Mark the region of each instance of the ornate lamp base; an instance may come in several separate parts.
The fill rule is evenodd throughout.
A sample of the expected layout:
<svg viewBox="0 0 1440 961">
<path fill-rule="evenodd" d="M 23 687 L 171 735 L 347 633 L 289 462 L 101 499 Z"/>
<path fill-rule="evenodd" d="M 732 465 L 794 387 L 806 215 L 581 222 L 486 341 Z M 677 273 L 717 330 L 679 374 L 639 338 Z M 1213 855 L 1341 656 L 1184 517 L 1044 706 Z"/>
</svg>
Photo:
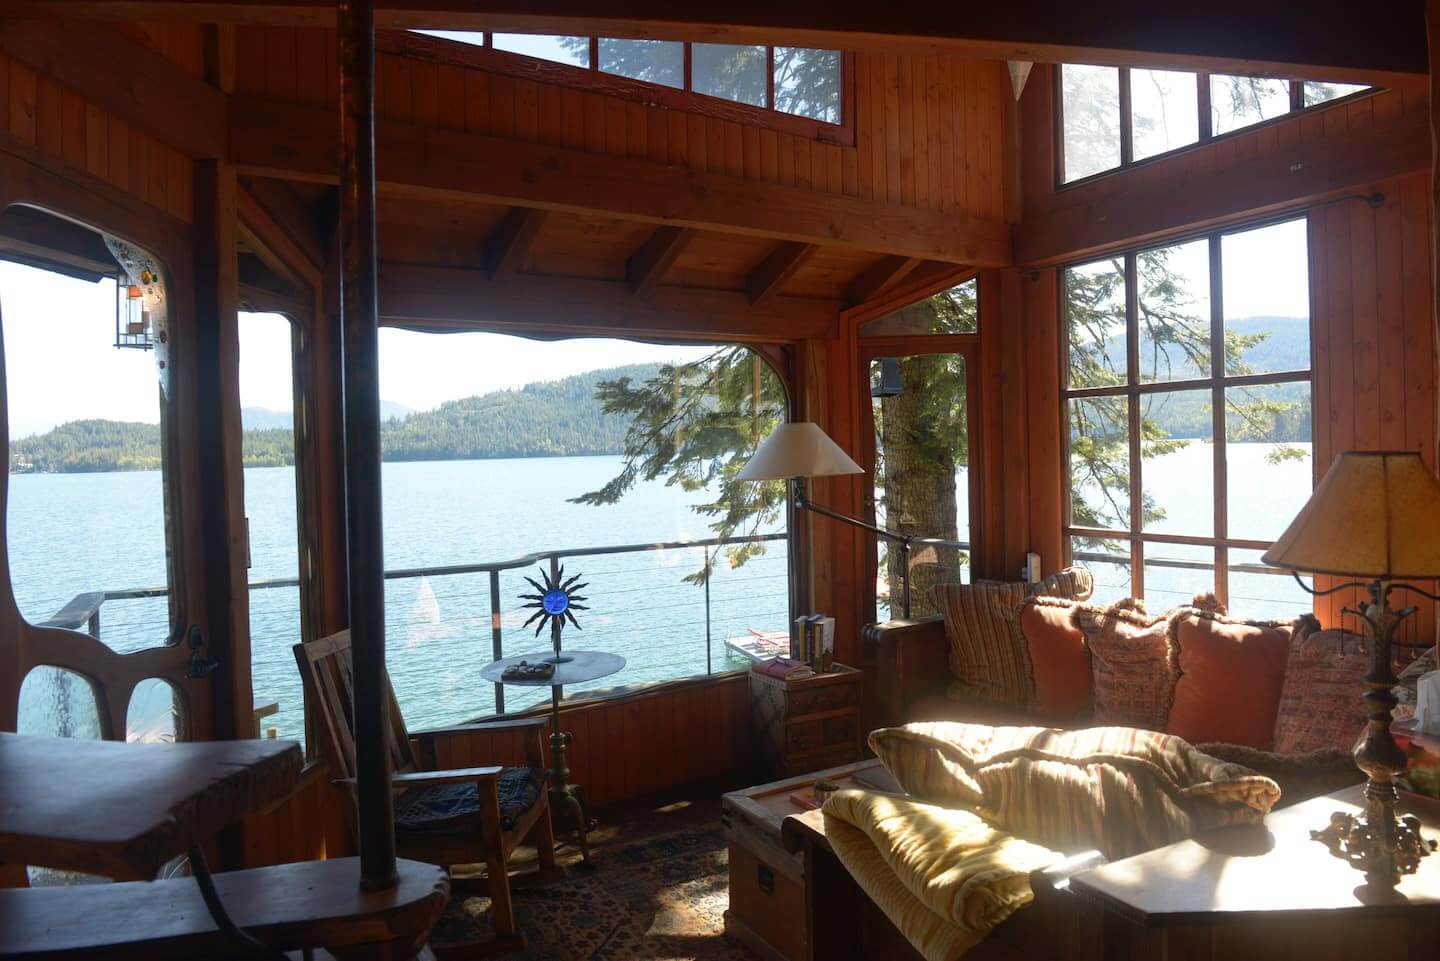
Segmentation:
<svg viewBox="0 0 1440 961">
<path fill-rule="evenodd" d="M 1363 872 L 1368 884 L 1392 888 L 1403 876 L 1417 872 L 1421 859 L 1436 851 L 1437 843 L 1422 837 L 1419 820 L 1411 815 L 1396 819 L 1392 803 L 1371 799 L 1364 814 L 1359 816 L 1346 812 L 1333 812 L 1328 828 L 1311 831 L 1311 837 L 1325 844 L 1334 855 L 1343 859 Z"/>
<path fill-rule="evenodd" d="M 1332 814 L 1328 828 L 1311 832 L 1312 838 L 1325 844 L 1332 853 L 1364 872 L 1368 884 L 1374 887 L 1394 887 L 1403 876 L 1417 872 L 1421 859 L 1436 851 L 1436 842 L 1422 837 L 1419 820 L 1411 815 L 1397 819 L 1395 809 L 1398 798 L 1395 779 L 1406 770 L 1406 757 L 1393 738 L 1390 727 L 1393 710 L 1397 702 L 1392 689 L 1397 682 L 1391 663 L 1392 638 L 1396 626 L 1414 611 L 1414 607 L 1395 611 L 1387 604 L 1390 591 L 1395 587 L 1412 588 L 1379 580 L 1369 583 L 1370 603 L 1364 610 L 1345 609 L 1365 621 L 1373 633 L 1370 668 L 1364 679 L 1367 689 L 1363 696 L 1368 709 L 1366 738 L 1355 751 L 1356 764 L 1369 778 L 1365 789 L 1366 809 L 1361 816 L 1342 811 Z"/>
</svg>

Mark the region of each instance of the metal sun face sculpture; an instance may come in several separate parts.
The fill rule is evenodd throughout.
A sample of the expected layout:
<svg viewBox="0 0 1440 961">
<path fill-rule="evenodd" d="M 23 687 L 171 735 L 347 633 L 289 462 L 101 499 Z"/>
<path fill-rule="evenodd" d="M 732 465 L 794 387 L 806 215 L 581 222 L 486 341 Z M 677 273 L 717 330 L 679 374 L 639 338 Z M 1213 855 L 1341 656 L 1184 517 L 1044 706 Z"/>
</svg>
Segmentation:
<svg viewBox="0 0 1440 961">
<path fill-rule="evenodd" d="M 538 636 L 553 620 L 562 629 L 567 619 L 577 630 L 581 629 L 573 612 L 589 610 L 584 603 L 588 598 L 575 592 L 587 587 L 587 583 L 579 583 L 581 575 L 577 574 L 568 579 L 564 580 L 564 567 L 560 567 L 552 578 L 549 572 L 541 569 L 541 582 L 529 577 L 524 578 L 538 593 L 520 595 L 523 600 L 531 601 L 521 607 L 537 609 L 522 625 L 522 629 L 539 619 L 534 635 Z"/>
</svg>

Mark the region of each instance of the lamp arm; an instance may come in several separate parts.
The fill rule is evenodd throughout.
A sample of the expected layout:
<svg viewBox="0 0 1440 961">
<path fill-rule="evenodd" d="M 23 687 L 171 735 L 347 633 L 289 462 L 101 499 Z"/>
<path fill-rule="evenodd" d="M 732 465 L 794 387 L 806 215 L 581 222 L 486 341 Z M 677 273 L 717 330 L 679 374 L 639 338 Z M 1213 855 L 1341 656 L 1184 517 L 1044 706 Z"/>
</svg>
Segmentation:
<svg viewBox="0 0 1440 961">
<path fill-rule="evenodd" d="M 1333 594 L 1343 590 L 1355 588 L 1368 589 L 1371 585 L 1365 582 L 1347 582 L 1325 590 L 1316 590 L 1306 585 L 1298 572 L 1292 571 L 1292 576 L 1300 587 L 1310 595 L 1319 597 Z"/>
<path fill-rule="evenodd" d="M 795 487 L 795 504 L 798 508 L 822 515 L 857 528 L 862 529 L 889 540 L 901 543 L 913 542 L 912 538 L 889 530 L 851 516 L 811 502 L 805 494 L 803 488 L 797 483 Z"/>
<path fill-rule="evenodd" d="M 1431 593 L 1413 585 L 1401 582 L 1403 583 L 1394 583 L 1389 585 L 1391 590 L 1406 590 L 1420 595 L 1432 601 L 1440 602 L 1440 595 Z M 1428 644 L 1423 646 L 1429 646 Z"/>
</svg>

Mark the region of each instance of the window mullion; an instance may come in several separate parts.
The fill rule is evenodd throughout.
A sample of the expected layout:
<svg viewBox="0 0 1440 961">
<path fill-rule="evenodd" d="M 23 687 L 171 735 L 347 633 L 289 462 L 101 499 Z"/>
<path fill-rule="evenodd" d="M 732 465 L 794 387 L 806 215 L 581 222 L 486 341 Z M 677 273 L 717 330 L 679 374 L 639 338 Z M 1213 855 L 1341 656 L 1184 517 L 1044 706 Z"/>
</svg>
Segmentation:
<svg viewBox="0 0 1440 961">
<path fill-rule="evenodd" d="M 773 45 L 766 45 L 766 84 L 765 107 L 771 111 L 775 111 L 775 49 Z M 842 84 L 844 79 L 842 75 Z"/>
<path fill-rule="evenodd" d="M 589 69 L 594 71 L 599 72 L 600 68 L 599 59 L 599 40 L 598 36 L 591 36 L 588 38 L 589 44 Z"/>
<path fill-rule="evenodd" d="M 1133 161 L 1134 152 L 1133 143 L 1133 117 L 1131 95 L 1131 72 L 1129 68 L 1121 67 L 1118 73 L 1118 82 L 1120 121 L 1120 146 L 1122 167 L 1130 165 Z"/>
<path fill-rule="evenodd" d="M 1228 551 L 1224 545 L 1228 537 L 1228 479 L 1226 450 L 1225 384 L 1226 363 L 1225 348 L 1221 240 L 1219 234 L 1212 234 L 1209 238 L 1211 325 L 1212 427 L 1214 522 L 1214 533 L 1216 538 L 1214 590 L 1219 603 L 1228 607 Z"/>
<path fill-rule="evenodd" d="M 683 89 L 687 92 L 693 92 L 692 76 L 693 72 L 693 57 L 692 44 L 689 42 L 684 42 L 682 47 L 683 55 Z"/>
<path fill-rule="evenodd" d="M 1197 77 L 1198 119 L 1197 142 L 1202 143 L 1213 138 L 1213 123 L 1211 97 L 1210 77 L 1208 73 L 1197 73 Z"/>
<path fill-rule="evenodd" d="M 1131 536 L 1131 568 L 1132 594 L 1137 597 L 1144 597 L 1143 549 L 1143 484 L 1141 459 L 1143 450 L 1141 440 L 1140 397 L 1136 388 L 1140 379 L 1138 300 L 1138 256 L 1132 252 L 1125 255 L 1127 383 L 1127 396 L 1130 524 Z"/>
</svg>

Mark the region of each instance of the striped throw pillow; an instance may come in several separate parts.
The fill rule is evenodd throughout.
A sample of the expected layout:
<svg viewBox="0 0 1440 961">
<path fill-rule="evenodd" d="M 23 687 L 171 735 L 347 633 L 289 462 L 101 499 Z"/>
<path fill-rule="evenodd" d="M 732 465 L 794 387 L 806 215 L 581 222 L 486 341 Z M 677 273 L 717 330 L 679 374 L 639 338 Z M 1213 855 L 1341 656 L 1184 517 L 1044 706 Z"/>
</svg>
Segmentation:
<svg viewBox="0 0 1440 961">
<path fill-rule="evenodd" d="M 1033 676 L 1025 641 L 1019 625 L 1018 608 L 1028 597 L 1043 595 L 1085 600 L 1093 589 L 1093 578 L 1086 568 L 1068 568 L 1035 583 L 982 581 L 970 585 L 950 584 L 935 588 L 936 603 L 943 617 L 950 646 L 949 664 L 955 680 L 950 689 L 952 698 L 981 701 L 1029 709 L 1034 699 Z"/>
</svg>

